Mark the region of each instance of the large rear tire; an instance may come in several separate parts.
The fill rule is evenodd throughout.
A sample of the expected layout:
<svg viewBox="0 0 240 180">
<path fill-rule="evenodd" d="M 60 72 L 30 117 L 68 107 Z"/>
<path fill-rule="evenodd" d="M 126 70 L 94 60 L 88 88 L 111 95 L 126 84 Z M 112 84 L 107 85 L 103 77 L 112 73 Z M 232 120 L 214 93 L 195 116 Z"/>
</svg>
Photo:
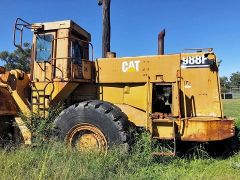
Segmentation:
<svg viewBox="0 0 240 180">
<path fill-rule="evenodd" d="M 59 116 L 55 121 L 56 126 L 59 131 L 59 136 L 63 139 L 65 139 L 67 143 L 71 148 L 75 148 L 80 151 L 92 150 L 94 149 L 106 153 L 108 148 L 118 145 L 124 146 L 124 149 L 128 149 L 128 133 L 127 135 L 128 127 L 128 120 L 126 115 L 122 112 L 120 108 L 110 103 L 102 101 L 97 100 L 93 100 L 89 101 L 82 102 L 78 104 L 73 105 L 66 109 L 61 112 Z"/>
</svg>

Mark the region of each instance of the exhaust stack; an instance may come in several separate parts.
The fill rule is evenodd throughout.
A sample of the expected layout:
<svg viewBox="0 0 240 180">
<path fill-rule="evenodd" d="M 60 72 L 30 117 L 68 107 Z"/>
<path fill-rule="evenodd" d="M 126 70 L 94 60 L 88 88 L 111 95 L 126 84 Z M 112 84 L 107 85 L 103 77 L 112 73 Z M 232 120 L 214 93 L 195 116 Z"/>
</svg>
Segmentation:
<svg viewBox="0 0 240 180">
<path fill-rule="evenodd" d="M 164 53 L 164 43 L 165 33 L 165 29 L 163 29 L 158 35 L 158 55 L 163 55 Z"/>
</svg>

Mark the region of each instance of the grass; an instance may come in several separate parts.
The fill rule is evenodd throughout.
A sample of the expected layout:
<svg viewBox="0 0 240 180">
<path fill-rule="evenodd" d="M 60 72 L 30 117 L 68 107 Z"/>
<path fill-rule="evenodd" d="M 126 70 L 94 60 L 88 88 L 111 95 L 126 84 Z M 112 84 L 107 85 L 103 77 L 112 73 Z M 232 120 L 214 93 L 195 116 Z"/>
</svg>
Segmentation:
<svg viewBox="0 0 240 180">
<path fill-rule="evenodd" d="M 62 143 L 56 143 L 34 147 L 21 147 L 14 150 L 0 150 L 0 170 L 1 174 L 0 179 L 85 179 L 239 179 L 240 175 L 240 153 L 232 156 L 226 159 L 218 158 L 204 158 L 194 157 L 190 158 L 170 157 L 161 157 L 157 159 L 152 157 L 149 139 L 147 134 L 142 134 L 132 154 L 125 154 L 117 149 L 110 151 L 105 157 L 93 152 L 89 153 L 80 154 L 77 152 L 69 152 Z M 240 120 L 240 100 L 224 100 L 225 115 L 235 117 L 238 124 Z"/>
<path fill-rule="evenodd" d="M 226 116 L 231 117 L 233 117 L 235 120 L 238 127 L 240 127 L 240 99 L 227 99 L 223 101 L 224 112 Z"/>
</svg>

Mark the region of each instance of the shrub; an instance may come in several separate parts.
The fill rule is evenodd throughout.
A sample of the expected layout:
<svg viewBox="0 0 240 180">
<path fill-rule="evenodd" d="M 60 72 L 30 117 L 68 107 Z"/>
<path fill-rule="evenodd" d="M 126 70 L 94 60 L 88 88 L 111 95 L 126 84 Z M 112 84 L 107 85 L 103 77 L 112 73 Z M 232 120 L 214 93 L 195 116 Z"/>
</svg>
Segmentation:
<svg viewBox="0 0 240 180">
<path fill-rule="evenodd" d="M 54 136 L 55 132 L 55 128 L 54 121 L 63 109 L 63 105 L 59 104 L 58 105 L 50 107 L 45 118 L 42 114 L 42 113 L 37 112 L 33 112 L 28 116 L 22 114 L 20 115 L 23 120 L 26 124 L 26 125 L 32 133 L 32 142 L 35 144 L 39 144 L 46 143 L 52 140 Z"/>
</svg>

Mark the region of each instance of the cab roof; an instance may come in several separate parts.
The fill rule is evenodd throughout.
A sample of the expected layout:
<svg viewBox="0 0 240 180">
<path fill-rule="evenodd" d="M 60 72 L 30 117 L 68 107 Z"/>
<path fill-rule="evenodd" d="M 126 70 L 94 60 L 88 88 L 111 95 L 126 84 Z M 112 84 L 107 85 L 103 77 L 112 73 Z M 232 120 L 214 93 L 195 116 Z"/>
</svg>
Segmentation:
<svg viewBox="0 0 240 180">
<path fill-rule="evenodd" d="M 40 23 L 36 23 L 32 24 L 32 27 L 41 27 L 41 30 L 47 31 L 48 30 L 67 29 L 72 29 L 78 32 L 85 37 L 90 41 L 91 41 L 91 34 L 89 33 L 81 27 L 78 24 L 71 20 L 65 20 L 63 21 L 48 22 Z M 37 30 L 34 28 L 33 28 L 33 29 Z"/>
</svg>

